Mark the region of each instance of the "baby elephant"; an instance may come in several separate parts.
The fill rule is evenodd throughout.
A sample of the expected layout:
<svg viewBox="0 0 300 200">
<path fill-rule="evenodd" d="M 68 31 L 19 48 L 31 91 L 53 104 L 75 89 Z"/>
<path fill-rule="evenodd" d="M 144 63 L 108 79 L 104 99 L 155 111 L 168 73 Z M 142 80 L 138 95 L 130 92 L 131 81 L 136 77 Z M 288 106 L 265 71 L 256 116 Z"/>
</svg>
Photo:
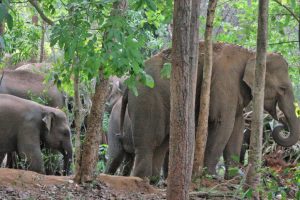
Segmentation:
<svg viewBox="0 0 300 200">
<path fill-rule="evenodd" d="M 5 94 L 0 94 L 0 154 L 16 151 L 21 159 L 27 160 L 28 169 L 40 173 L 45 173 L 41 150 L 41 144 L 48 148 L 60 151 L 64 157 L 64 175 L 68 174 L 72 158 L 72 152 L 71 133 L 65 113 L 58 109 L 41 105 L 37 103 L 14 96 Z"/>
</svg>

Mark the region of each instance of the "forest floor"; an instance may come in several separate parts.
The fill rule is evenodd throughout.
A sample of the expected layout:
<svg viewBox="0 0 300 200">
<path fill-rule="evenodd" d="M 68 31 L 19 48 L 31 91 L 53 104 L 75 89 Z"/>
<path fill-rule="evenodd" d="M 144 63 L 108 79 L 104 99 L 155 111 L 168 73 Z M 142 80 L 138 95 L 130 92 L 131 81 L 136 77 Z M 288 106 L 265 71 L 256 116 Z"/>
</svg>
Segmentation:
<svg viewBox="0 0 300 200">
<path fill-rule="evenodd" d="M 61 200 L 79 200 L 102 199 L 122 199 L 126 200 L 137 199 L 149 199 L 153 200 L 160 199 L 166 199 L 166 185 L 162 184 L 159 188 L 151 185 L 145 180 L 135 177 L 131 177 L 111 176 L 102 174 L 97 177 L 97 180 L 91 183 L 83 185 L 78 185 L 72 180 L 73 176 L 48 176 L 29 171 L 1 168 L 0 171 L 0 200 L 21 200 L 25 199 L 36 200 L 46 200 L 50 199 Z M 207 199 L 206 193 L 192 192 L 196 187 L 192 185 L 191 192 L 190 199 Z M 208 187 L 212 187 L 217 184 L 210 181 L 206 181 L 201 183 Z M 212 199 L 225 199 L 217 196 L 216 196 Z M 223 190 L 227 190 L 227 187 L 222 186 Z"/>
<path fill-rule="evenodd" d="M 10 169 L 4 168 L 0 168 L 0 200 L 46 200 L 50 199 L 57 200 L 82 200 L 105 199 L 119 199 L 130 200 L 135 199 L 150 200 L 166 199 L 166 184 L 163 182 L 155 186 L 150 185 L 147 181 L 136 177 L 131 177 L 113 176 L 100 174 L 94 182 L 88 183 L 81 185 L 76 184 L 73 180 L 73 176 L 48 176 L 29 171 Z M 226 180 L 207 178 L 203 179 L 196 184 L 192 182 L 190 189 L 190 200 L 213 199 L 217 200 L 222 199 L 243 199 L 242 186 L 243 179 L 241 177 L 237 177 L 230 180 Z M 296 197 L 295 193 L 297 192 L 297 187 L 293 184 L 286 182 L 284 176 L 279 176 L 280 187 L 287 186 L 291 189 L 287 196 L 290 197 Z M 275 191 L 272 191 L 273 195 L 277 196 Z"/>
</svg>

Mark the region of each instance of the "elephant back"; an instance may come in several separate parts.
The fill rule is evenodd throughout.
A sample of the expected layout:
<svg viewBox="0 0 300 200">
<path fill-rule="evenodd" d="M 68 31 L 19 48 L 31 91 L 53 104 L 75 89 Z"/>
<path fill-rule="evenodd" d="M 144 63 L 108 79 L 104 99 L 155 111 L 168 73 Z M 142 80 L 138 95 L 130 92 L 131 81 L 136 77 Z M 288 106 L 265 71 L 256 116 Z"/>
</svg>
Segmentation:
<svg viewBox="0 0 300 200">
<path fill-rule="evenodd" d="M 43 99 L 40 103 L 48 105 L 52 107 L 57 107 L 62 108 L 64 104 L 64 98 L 62 94 L 58 89 L 53 83 L 44 83 L 45 78 L 42 75 L 23 70 L 5 70 L 1 72 L 0 79 L 0 93 L 5 94 L 10 94 L 22 98 L 30 100 L 35 100 L 39 101 Z"/>
</svg>

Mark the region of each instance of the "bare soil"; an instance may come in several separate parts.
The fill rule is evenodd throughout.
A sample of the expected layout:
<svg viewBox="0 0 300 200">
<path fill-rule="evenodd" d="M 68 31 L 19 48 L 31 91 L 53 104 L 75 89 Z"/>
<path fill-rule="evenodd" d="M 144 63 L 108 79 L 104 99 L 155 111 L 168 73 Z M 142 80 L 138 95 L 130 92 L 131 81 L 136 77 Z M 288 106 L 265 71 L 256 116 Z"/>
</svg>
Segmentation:
<svg viewBox="0 0 300 200">
<path fill-rule="evenodd" d="M 100 174 L 94 182 L 82 185 L 79 185 L 73 182 L 72 176 L 62 177 L 64 176 L 48 176 L 29 171 L 2 168 L 0 171 L 0 199 L 5 200 L 34 199 L 45 200 L 51 199 L 60 200 L 73 199 L 77 200 L 102 199 L 162 199 L 166 198 L 162 191 L 150 185 L 142 179 L 135 177 L 130 177 L 112 176 Z"/>
</svg>

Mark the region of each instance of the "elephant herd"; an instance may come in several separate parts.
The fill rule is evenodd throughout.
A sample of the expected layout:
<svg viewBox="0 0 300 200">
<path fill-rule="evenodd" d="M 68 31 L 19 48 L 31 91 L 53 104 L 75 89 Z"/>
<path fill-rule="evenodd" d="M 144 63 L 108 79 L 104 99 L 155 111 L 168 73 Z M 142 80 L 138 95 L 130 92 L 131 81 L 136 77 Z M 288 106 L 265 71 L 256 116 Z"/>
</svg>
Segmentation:
<svg viewBox="0 0 300 200">
<path fill-rule="evenodd" d="M 161 70 L 165 63 L 171 62 L 171 49 L 166 49 L 144 62 L 146 74 L 151 75 L 155 82 L 154 88 L 149 88 L 141 84 L 137 84 L 138 96 L 129 91 L 124 84 L 124 78 L 111 77 L 111 91 L 106 104 L 106 111 L 111 113 L 108 132 L 108 158 L 106 173 L 114 174 L 123 162 L 123 175 L 130 175 L 142 177 L 159 177 L 163 166 L 166 171 L 170 129 L 170 83 L 168 79 L 161 77 Z M 45 84 L 43 75 L 23 70 L 3 70 L 0 75 L 0 165 L 6 153 L 17 152 L 20 158 L 27 160 L 29 164 L 28 169 L 41 173 L 45 171 L 42 158 L 41 146 L 60 151 L 64 157 L 64 173 L 68 174 L 73 154 L 72 150 L 71 133 L 65 113 L 60 110 L 64 105 L 64 95 L 52 84 Z M 213 48 L 213 65 L 209 115 L 208 137 L 204 163 L 208 173 L 215 174 L 219 158 L 223 155 L 226 167 L 225 177 L 230 178 L 228 171 L 230 167 L 236 165 L 233 158 L 240 155 L 243 139 L 244 122 L 243 109 L 252 101 L 255 61 L 255 53 L 242 47 L 231 44 L 221 43 L 214 43 Z M 268 53 L 267 61 L 264 108 L 273 118 L 277 119 L 276 105 L 284 114 L 286 124 L 291 132 L 287 138 L 278 132 L 272 136 L 279 145 L 287 147 L 294 144 L 299 140 L 300 132 L 300 123 L 295 113 L 293 89 L 288 73 L 288 64 L 280 54 Z M 195 101 L 196 123 L 198 118 L 204 60 L 204 42 L 199 42 L 199 57 Z M 47 99 L 48 105 L 43 105 L 30 101 L 33 97 L 42 97 Z"/>
<path fill-rule="evenodd" d="M 112 109 L 108 135 L 108 155 L 109 159 L 107 164 L 106 173 L 113 175 L 124 160 L 123 175 L 130 175 L 144 177 L 159 176 L 168 150 L 170 123 L 170 89 L 169 80 L 161 77 L 160 72 L 165 63 L 171 62 L 171 49 L 166 49 L 145 61 L 145 71 L 154 78 L 155 84 L 153 90 L 141 84 L 137 85 L 138 91 L 138 97 L 130 91 L 126 90 L 122 98 L 118 100 Z M 255 52 L 236 45 L 216 42 L 213 46 L 213 64 L 209 114 L 208 138 L 205 153 L 204 164 L 209 174 L 216 174 L 216 166 L 222 154 L 226 165 L 225 178 L 231 178 L 228 169 L 235 164 L 235 157 L 239 157 L 243 141 L 244 122 L 243 109 L 249 104 L 253 97 L 253 89 L 255 62 Z M 291 132 L 287 137 L 276 131 L 273 135 L 274 140 L 281 146 L 288 147 L 298 142 L 300 135 L 300 122 L 295 113 L 293 89 L 289 78 L 287 61 L 279 54 L 275 53 L 267 53 L 264 109 L 277 121 L 276 106 L 283 112 L 286 124 Z M 199 42 L 199 57 L 195 99 L 196 103 L 195 110 L 197 120 L 199 111 L 202 77 L 204 62 L 204 42 Z"/>
<path fill-rule="evenodd" d="M 41 146 L 61 152 L 64 157 L 64 174 L 68 174 L 73 155 L 71 137 L 71 132 L 69 126 L 68 120 L 65 113 L 59 109 L 64 106 L 64 97 L 57 87 L 52 84 L 44 84 L 44 78 L 42 75 L 25 70 L 4 70 L 1 72 L 0 85 L 0 163 L 1 164 L 6 154 L 10 155 L 15 151 L 20 158 L 27 161 L 29 170 L 35 171 L 41 173 L 45 173 L 41 150 Z M 47 106 L 36 103 L 29 99 L 40 98 L 47 100 Z"/>
</svg>

